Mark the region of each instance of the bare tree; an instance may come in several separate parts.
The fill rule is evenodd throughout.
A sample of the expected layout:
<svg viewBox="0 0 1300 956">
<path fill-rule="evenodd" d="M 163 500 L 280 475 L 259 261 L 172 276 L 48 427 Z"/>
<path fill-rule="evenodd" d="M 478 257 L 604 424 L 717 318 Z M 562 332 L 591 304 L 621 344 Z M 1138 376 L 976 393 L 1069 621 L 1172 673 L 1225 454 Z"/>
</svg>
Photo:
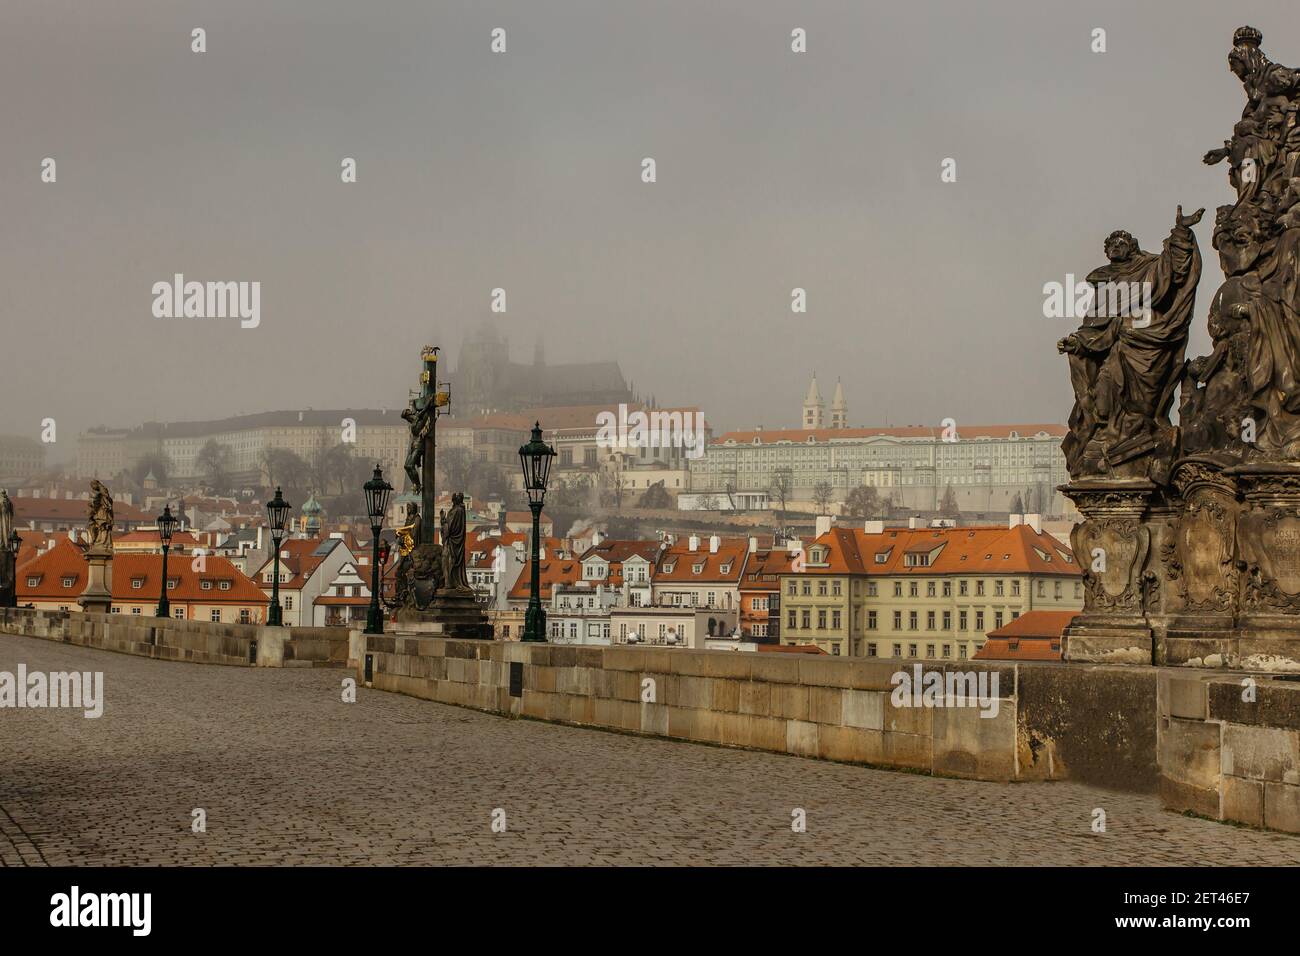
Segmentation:
<svg viewBox="0 0 1300 956">
<path fill-rule="evenodd" d="M 812 496 L 818 514 L 828 514 L 834 497 L 834 491 L 832 486 L 828 481 L 822 480 L 814 485 Z"/>
<path fill-rule="evenodd" d="M 775 470 L 772 475 L 769 489 L 769 493 L 779 500 L 781 524 L 784 528 L 786 521 L 786 510 L 788 501 L 793 489 L 793 474 L 791 468 L 783 467 Z"/>
<path fill-rule="evenodd" d="M 881 504 L 878 493 L 874 487 L 862 485 L 852 489 L 845 500 L 845 511 L 851 516 L 861 518 L 872 518 L 881 513 Z"/>
</svg>

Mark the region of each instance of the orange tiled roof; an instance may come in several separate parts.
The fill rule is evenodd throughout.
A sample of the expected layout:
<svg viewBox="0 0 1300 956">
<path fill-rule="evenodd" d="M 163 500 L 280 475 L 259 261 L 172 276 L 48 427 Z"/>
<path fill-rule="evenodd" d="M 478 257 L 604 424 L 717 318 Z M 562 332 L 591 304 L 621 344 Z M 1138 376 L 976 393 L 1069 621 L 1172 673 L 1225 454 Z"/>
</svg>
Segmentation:
<svg viewBox="0 0 1300 956">
<path fill-rule="evenodd" d="M 988 638 L 1028 639 L 1059 639 L 1067 626 L 1082 612 L 1075 610 L 1040 610 L 1028 611 L 1002 627 L 988 633 Z"/>
<path fill-rule="evenodd" d="M 539 598 L 544 602 L 550 599 L 553 584 L 572 584 L 581 579 L 581 563 L 575 559 L 544 559 L 539 566 Z M 525 562 L 517 579 L 507 596 L 511 599 L 529 599 L 531 591 L 532 560 Z"/>
<path fill-rule="evenodd" d="M 222 556 L 208 555 L 204 572 L 193 571 L 191 558 L 172 558 L 168 563 L 168 577 L 178 583 L 167 592 L 170 600 L 222 604 L 264 604 L 266 595 Z M 85 588 L 87 581 L 87 564 L 81 548 L 65 539 L 48 552 L 26 563 L 18 576 L 18 604 L 32 601 L 67 601 L 72 604 Z M 161 592 L 162 554 L 124 552 L 115 555 L 112 562 L 112 594 L 114 601 L 156 602 Z M 211 582 L 211 588 L 205 591 L 201 586 L 204 581 Z M 229 581 L 230 589 L 222 590 L 219 584 Z M 69 587 L 62 586 L 64 579 L 72 579 Z M 133 587 L 133 581 L 141 581 L 140 588 Z M 34 586 L 27 583 L 34 578 L 38 580 Z"/>
<path fill-rule="evenodd" d="M 959 574 L 995 574 L 999 573 L 1077 576 L 1081 573 L 1069 548 L 1051 535 L 1023 524 L 1015 527 L 960 527 L 954 528 L 892 529 L 870 534 L 860 529 L 834 528 L 805 546 L 806 573 L 815 574 L 919 575 L 924 576 Z M 813 562 L 813 549 L 820 545 L 828 548 L 824 562 Z M 928 563 L 908 565 L 909 556 L 928 555 Z"/>
<path fill-rule="evenodd" d="M 662 553 L 654 573 L 655 584 L 674 583 L 736 583 L 740 581 L 748 553 L 748 539 L 722 538 L 716 553 L 710 552 L 708 538 L 700 538 L 698 549 L 691 551 L 688 541 L 679 541 Z M 725 566 L 729 569 L 725 572 L 721 569 Z M 699 572 L 694 571 L 701 564 Z"/>
</svg>

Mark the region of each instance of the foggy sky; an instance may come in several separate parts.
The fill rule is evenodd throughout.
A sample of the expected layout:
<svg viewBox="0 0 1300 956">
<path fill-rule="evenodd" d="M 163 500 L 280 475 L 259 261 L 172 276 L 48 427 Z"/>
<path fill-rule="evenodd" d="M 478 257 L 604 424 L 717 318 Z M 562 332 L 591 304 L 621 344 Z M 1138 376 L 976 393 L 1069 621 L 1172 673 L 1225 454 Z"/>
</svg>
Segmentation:
<svg viewBox="0 0 1300 956">
<path fill-rule="evenodd" d="M 1205 314 L 1221 275 L 1210 242 L 1215 206 L 1233 200 L 1224 165 L 1205 167 L 1199 157 L 1231 135 L 1244 95 L 1225 64 L 1235 27 L 1255 25 L 1272 60 L 1300 64 L 1300 9 L 1293 0 L 1262 2 L 771 2 L 767 0 L 544 1 L 346 0 L 6 0 L 0 7 L 0 328 L 0 431 L 38 436 L 42 417 L 59 422 L 51 460 L 71 458 L 80 428 L 307 407 L 397 407 L 416 383 L 421 345 L 441 344 L 453 359 L 463 338 L 489 317 L 489 290 L 505 287 L 510 311 L 496 321 L 525 361 L 540 330 L 549 362 L 616 359 L 638 388 L 665 403 L 702 405 L 714 427 L 793 426 L 812 369 L 828 402 L 837 376 L 844 380 L 852 424 L 1065 421 L 1071 399 L 1066 364 L 1053 345 L 1078 322 L 1043 318 L 1043 283 L 1101 266 L 1104 235 L 1124 227 L 1157 252 L 1178 206 L 1208 209 L 1196 231 L 1205 261 L 1190 353 L 1206 352 Z M 180 271 L 187 279 L 261 281 L 261 327 L 243 330 L 237 320 L 154 319 L 150 287 Z M 790 289 L 807 288 L 809 314 L 790 314 Z M 359 183 L 340 183 L 342 157 L 357 158 Z M 489 52 L 491 28 L 507 29 L 508 53 Z M 791 28 L 807 29 L 809 52 L 790 53 Z M 1108 53 L 1090 52 L 1091 28 L 1107 29 Z M 206 28 L 208 53 L 190 52 L 190 30 Z M 57 160 L 58 184 L 39 181 L 44 156 Z M 639 181 L 645 156 L 658 161 L 658 183 Z M 957 159 L 957 183 L 939 182 L 943 158 Z"/>
</svg>

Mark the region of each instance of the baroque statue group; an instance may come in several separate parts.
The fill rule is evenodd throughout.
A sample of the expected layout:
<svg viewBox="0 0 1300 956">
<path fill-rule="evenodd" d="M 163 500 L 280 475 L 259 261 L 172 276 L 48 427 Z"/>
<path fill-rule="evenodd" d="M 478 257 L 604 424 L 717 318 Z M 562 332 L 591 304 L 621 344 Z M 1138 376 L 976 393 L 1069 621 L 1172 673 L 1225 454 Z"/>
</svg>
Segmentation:
<svg viewBox="0 0 1300 956">
<path fill-rule="evenodd" d="M 1084 516 L 1071 538 L 1085 581 L 1085 608 L 1066 634 L 1066 659 L 1282 669 L 1300 668 L 1300 122 L 1300 71 L 1271 62 L 1263 52 L 1261 32 L 1248 26 L 1236 30 L 1227 64 L 1244 88 L 1245 106 L 1228 139 L 1202 157 L 1209 166 L 1224 163 L 1235 200 L 1217 208 L 1212 240 L 1225 278 L 1210 300 L 1206 322 L 1213 346 L 1209 356 L 1185 357 L 1202 263 L 1194 232 L 1204 210 L 1185 215 L 1181 206 L 1159 253 L 1144 251 L 1126 231 L 1112 232 L 1103 245 L 1108 262 L 1088 275 L 1091 308 L 1082 326 L 1057 344 L 1068 359 L 1075 399 L 1063 448 L 1071 480 L 1063 489 Z"/>
</svg>

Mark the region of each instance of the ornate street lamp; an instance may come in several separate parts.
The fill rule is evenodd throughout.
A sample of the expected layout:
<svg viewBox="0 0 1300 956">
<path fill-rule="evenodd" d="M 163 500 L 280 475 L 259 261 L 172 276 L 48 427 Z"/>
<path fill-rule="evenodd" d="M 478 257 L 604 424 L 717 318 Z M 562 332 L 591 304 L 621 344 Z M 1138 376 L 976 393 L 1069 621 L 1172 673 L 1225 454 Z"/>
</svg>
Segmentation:
<svg viewBox="0 0 1300 956">
<path fill-rule="evenodd" d="M 545 613 L 540 600 L 540 540 L 539 523 L 552 462 L 556 455 L 554 448 L 542 441 L 542 430 L 538 421 L 532 430 L 530 441 L 519 449 L 524 481 L 524 489 L 528 497 L 533 520 L 532 559 L 530 597 L 526 612 L 524 633 L 520 640 L 530 642 L 545 642 Z"/>
<path fill-rule="evenodd" d="M 273 579 L 273 593 L 268 612 L 267 624 L 271 626 L 282 626 L 282 612 L 279 599 L 280 544 L 284 536 L 287 518 L 291 506 L 283 498 L 281 488 L 277 486 L 274 498 L 266 504 L 274 552 Z"/>
<path fill-rule="evenodd" d="M 160 618 L 170 618 L 170 605 L 167 592 L 168 588 L 168 574 L 167 570 L 169 549 L 178 520 L 171 512 L 169 502 L 157 520 L 157 525 L 162 547 L 162 578 L 160 598 L 156 611 L 156 616 Z"/>
<path fill-rule="evenodd" d="M 17 578 L 16 563 L 22 540 L 16 531 L 11 531 L 8 539 L 0 542 L 0 548 L 3 552 L 3 559 L 5 563 L 5 576 L 6 582 L 3 595 L 0 595 L 0 607 L 17 607 Z"/>
<path fill-rule="evenodd" d="M 381 469 L 377 463 L 372 478 L 363 485 L 372 534 L 372 569 L 371 598 L 365 633 L 370 634 L 383 634 L 383 617 L 380 607 L 379 595 L 381 580 L 380 534 L 389 498 L 393 490 L 392 486 L 384 479 Z"/>
</svg>

